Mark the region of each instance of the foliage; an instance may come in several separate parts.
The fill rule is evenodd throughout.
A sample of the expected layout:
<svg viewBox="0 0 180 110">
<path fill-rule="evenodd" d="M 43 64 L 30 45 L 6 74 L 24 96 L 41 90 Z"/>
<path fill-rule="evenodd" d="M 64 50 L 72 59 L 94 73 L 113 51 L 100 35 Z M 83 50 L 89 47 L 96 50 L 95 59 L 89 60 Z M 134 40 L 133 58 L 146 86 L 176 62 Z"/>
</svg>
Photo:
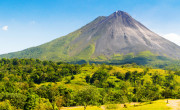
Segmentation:
<svg viewBox="0 0 180 110">
<path fill-rule="evenodd" d="M 56 110 L 62 107 L 74 106 L 78 105 L 80 106 L 84 106 L 88 109 L 89 105 L 94 105 L 98 106 L 106 104 L 114 104 L 132 102 L 149 102 L 160 99 L 169 98 L 180 98 L 180 80 L 179 71 L 166 70 L 158 69 L 152 69 L 151 67 L 141 66 L 134 64 L 117 65 L 95 64 L 84 64 L 80 65 L 76 64 L 70 64 L 59 62 L 46 61 L 42 61 L 38 59 L 4 59 L 4 58 L 0 60 L 0 106 L 2 110 L 5 109 L 10 110 L 23 109 L 28 110 L 32 109 L 39 110 Z"/>
<path fill-rule="evenodd" d="M 100 95 L 99 91 L 95 88 L 90 87 L 92 88 L 87 87 L 87 88 L 77 91 L 76 95 L 75 96 L 75 100 L 77 103 L 77 105 L 85 105 L 83 106 L 92 105 L 99 105 L 100 101 Z"/>
</svg>

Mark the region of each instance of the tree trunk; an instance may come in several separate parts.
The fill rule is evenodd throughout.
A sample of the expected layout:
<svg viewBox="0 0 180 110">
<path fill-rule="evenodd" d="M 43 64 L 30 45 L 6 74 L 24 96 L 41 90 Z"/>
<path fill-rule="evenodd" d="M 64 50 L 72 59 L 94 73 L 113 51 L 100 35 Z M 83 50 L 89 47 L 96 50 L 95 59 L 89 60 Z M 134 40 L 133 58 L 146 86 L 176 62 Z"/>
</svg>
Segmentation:
<svg viewBox="0 0 180 110">
<path fill-rule="evenodd" d="M 86 110 L 86 106 L 84 106 L 84 110 Z"/>
</svg>

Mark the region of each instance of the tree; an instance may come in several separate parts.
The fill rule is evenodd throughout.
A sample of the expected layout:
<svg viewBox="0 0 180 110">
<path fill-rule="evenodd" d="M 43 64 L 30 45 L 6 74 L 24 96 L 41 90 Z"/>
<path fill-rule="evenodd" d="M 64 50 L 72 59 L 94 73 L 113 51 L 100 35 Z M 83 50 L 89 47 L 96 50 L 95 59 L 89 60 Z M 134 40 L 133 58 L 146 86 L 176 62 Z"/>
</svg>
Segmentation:
<svg viewBox="0 0 180 110">
<path fill-rule="evenodd" d="M 106 79 L 110 76 L 108 72 L 104 69 L 99 69 L 101 70 L 96 71 L 91 78 L 90 81 L 91 85 L 93 83 L 95 83 L 95 81 L 99 81 L 99 86 L 102 87 L 102 84 L 105 80 L 106 82 Z M 97 84 L 96 86 L 98 86 Z"/>
<path fill-rule="evenodd" d="M 90 83 L 90 75 L 87 75 L 85 78 L 87 83 Z"/>
<path fill-rule="evenodd" d="M 33 110 L 35 108 L 36 104 L 36 96 L 34 95 L 28 95 L 26 102 L 26 104 L 24 106 L 24 110 Z"/>
<path fill-rule="evenodd" d="M 51 102 L 47 99 L 43 98 L 37 98 L 36 103 L 36 105 L 33 110 L 58 110 L 58 109 L 55 103 L 49 103 Z"/>
<path fill-rule="evenodd" d="M 101 104 L 100 101 L 100 93 L 97 89 L 90 87 L 86 87 L 88 88 L 85 88 L 81 90 L 80 90 L 76 93 L 75 100 L 77 103 L 77 105 L 83 105 L 84 106 L 84 110 L 86 110 L 87 105 L 100 105 Z"/>
<path fill-rule="evenodd" d="M 0 110 L 14 110 L 12 106 L 11 105 L 10 101 L 8 100 L 5 101 L 0 103 Z"/>
</svg>

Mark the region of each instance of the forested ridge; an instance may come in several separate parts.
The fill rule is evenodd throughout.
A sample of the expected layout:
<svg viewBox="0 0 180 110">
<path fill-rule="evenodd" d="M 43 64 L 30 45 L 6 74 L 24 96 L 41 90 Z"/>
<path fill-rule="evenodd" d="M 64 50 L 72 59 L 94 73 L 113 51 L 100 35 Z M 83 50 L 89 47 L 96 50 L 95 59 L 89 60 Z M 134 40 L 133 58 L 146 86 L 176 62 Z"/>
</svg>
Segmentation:
<svg viewBox="0 0 180 110">
<path fill-rule="evenodd" d="M 90 105 L 94 105 L 98 106 L 110 103 L 112 104 L 115 103 L 138 102 L 144 102 L 168 98 L 180 98 L 180 72 L 178 71 L 167 70 L 157 69 L 153 69 L 149 67 L 141 66 L 134 64 L 117 65 L 95 64 L 89 64 L 89 63 L 80 65 L 76 64 L 70 64 L 61 62 L 43 61 L 36 59 L 6 59 L 4 58 L 0 60 L 0 110 L 57 110 L 64 106 L 75 106 L 80 105 L 85 106 Z"/>
</svg>

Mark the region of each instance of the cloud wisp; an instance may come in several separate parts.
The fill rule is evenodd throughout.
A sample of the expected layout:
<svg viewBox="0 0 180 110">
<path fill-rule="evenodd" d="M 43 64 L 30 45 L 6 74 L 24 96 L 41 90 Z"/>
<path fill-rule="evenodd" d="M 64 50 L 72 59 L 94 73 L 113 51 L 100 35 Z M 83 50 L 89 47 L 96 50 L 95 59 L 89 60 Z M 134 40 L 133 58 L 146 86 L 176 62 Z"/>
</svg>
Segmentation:
<svg viewBox="0 0 180 110">
<path fill-rule="evenodd" d="M 3 26 L 2 29 L 3 31 L 7 31 L 8 30 L 8 26 Z"/>
<path fill-rule="evenodd" d="M 161 37 L 163 37 L 171 41 L 172 42 L 173 42 L 178 45 L 180 46 L 180 35 L 173 33 L 168 33 L 170 34 L 166 34 Z"/>
</svg>

